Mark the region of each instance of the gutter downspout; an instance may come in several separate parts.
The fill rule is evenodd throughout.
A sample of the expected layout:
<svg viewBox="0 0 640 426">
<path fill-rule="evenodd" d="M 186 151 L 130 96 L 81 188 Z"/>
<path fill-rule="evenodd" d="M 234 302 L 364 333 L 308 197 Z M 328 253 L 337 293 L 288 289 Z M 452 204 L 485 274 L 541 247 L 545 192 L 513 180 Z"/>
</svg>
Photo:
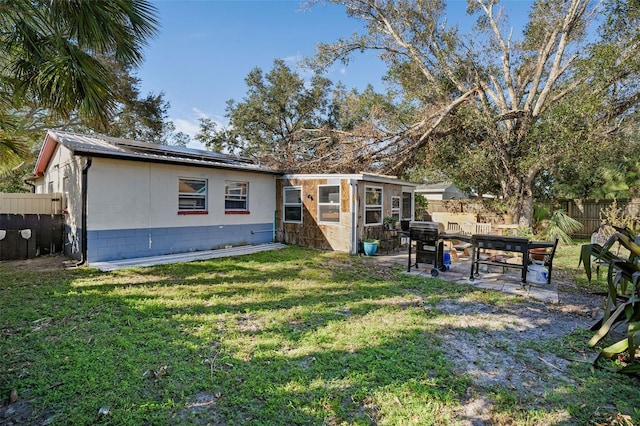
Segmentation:
<svg viewBox="0 0 640 426">
<path fill-rule="evenodd" d="M 26 179 L 22 181 L 24 182 L 23 183 L 27 185 L 32 188 L 31 189 L 30 192 L 33 193 L 35 193 L 35 189 L 36 189 L 35 185 L 30 182 L 30 181 Z"/>
<path fill-rule="evenodd" d="M 358 238 L 358 222 L 359 206 L 357 200 L 357 180 L 350 180 L 351 196 L 351 225 L 352 229 L 351 236 L 351 255 L 357 255 L 359 251 Z"/>
<path fill-rule="evenodd" d="M 92 157 L 88 156 L 85 164 L 82 170 L 81 195 L 82 208 L 81 217 L 81 245 L 82 247 L 81 260 L 75 264 L 76 267 L 86 264 L 87 260 L 87 242 L 88 238 L 87 227 L 87 210 L 88 188 L 88 170 L 91 166 L 92 162 Z"/>
</svg>

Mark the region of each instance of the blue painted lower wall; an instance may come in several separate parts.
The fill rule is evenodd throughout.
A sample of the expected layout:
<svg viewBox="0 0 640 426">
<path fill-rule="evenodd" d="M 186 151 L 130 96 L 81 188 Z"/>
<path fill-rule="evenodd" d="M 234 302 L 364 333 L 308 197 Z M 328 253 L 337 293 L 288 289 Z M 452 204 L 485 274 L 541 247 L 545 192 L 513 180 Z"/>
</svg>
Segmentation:
<svg viewBox="0 0 640 426">
<path fill-rule="evenodd" d="M 165 228 L 123 229 L 117 230 L 87 231 L 87 257 L 89 262 L 103 261 L 153 256 L 221 248 L 227 245 L 261 244 L 273 242 L 273 223 L 268 223 L 243 225 L 225 225 Z"/>
</svg>

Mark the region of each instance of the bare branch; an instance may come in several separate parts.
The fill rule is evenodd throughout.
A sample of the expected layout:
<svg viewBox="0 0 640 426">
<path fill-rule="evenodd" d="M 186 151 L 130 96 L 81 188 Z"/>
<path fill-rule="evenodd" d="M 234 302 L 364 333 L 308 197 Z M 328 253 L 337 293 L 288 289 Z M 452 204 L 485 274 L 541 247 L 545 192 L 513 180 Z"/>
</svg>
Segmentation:
<svg viewBox="0 0 640 426">
<path fill-rule="evenodd" d="M 555 53 L 555 57 L 545 84 L 537 99 L 532 111 L 532 116 L 537 117 L 545 104 L 547 97 L 556 83 L 562 73 L 575 58 L 574 56 L 568 60 L 566 65 L 562 67 L 562 59 L 570 37 L 571 31 L 575 26 L 577 21 L 584 13 L 588 4 L 588 0 L 572 0 L 571 5 L 565 16 L 558 43 Z"/>
</svg>

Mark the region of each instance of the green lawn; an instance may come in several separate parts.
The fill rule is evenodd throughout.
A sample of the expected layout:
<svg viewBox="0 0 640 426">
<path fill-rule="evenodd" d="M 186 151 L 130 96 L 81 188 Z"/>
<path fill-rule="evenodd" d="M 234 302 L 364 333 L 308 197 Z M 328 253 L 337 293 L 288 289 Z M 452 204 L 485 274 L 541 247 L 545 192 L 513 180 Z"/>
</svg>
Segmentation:
<svg viewBox="0 0 640 426">
<path fill-rule="evenodd" d="M 0 423 L 21 420 L 14 424 L 134 425 L 149 424 L 293 425 L 456 424 L 461 403 L 469 397 L 470 376 L 457 372 L 441 335 L 448 316 L 433 307 L 440 301 L 464 299 L 493 305 L 524 303 L 513 296 L 461 287 L 441 280 L 402 274 L 402 266 L 391 270 L 380 267 L 373 259 L 291 247 L 247 256 L 106 273 L 86 268 L 42 273 L 17 272 L 0 263 L 0 404 L 15 388 L 19 398 L 14 404 L 0 408 Z M 552 390 L 544 401 L 523 401 L 506 390 L 486 389 L 494 399 L 494 424 L 594 424 L 603 405 L 617 403 L 617 411 L 640 423 L 640 398 L 637 379 L 592 369 L 588 364 L 575 363 L 571 384 Z M 545 343 L 546 350 L 572 355 L 585 349 L 589 335 L 579 331 L 560 340 Z M 576 270 L 577 256 L 573 262 L 559 259 L 557 269 Z M 568 420 L 556 421 L 559 408 L 571 414 Z"/>
</svg>

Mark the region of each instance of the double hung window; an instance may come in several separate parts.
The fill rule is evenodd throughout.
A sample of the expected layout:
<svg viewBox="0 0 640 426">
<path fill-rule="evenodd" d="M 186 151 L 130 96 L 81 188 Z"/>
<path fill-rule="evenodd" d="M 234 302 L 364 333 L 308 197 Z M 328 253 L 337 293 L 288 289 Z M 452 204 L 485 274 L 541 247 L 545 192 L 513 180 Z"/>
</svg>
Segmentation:
<svg viewBox="0 0 640 426">
<path fill-rule="evenodd" d="M 383 191 L 381 187 L 365 187 L 365 225 L 377 225 L 382 224 L 383 196 Z"/>
<path fill-rule="evenodd" d="M 340 185 L 320 185 L 318 188 L 318 222 L 340 223 Z"/>
<path fill-rule="evenodd" d="M 178 184 L 178 212 L 206 212 L 207 208 L 207 179 L 198 179 L 180 178 Z"/>
<path fill-rule="evenodd" d="M 396 222 L 400 221 L 401 203 L 401 197 L 397 196 L 392 196 L 391 199 L 391 215 L 396 221 Z"/>
<path fill-rule="evenodd" d="M 225 212 L 244 212 L 248 211 L 248 182 L 226 181 L 225 184 Z"/>
<path fill-rule="evenodd" d="M 284 222 L 301 223 L 302 221 L 302 206 L 301 187 L 285 187 L 283 191 L 284 207 Z"/>
</svg>

